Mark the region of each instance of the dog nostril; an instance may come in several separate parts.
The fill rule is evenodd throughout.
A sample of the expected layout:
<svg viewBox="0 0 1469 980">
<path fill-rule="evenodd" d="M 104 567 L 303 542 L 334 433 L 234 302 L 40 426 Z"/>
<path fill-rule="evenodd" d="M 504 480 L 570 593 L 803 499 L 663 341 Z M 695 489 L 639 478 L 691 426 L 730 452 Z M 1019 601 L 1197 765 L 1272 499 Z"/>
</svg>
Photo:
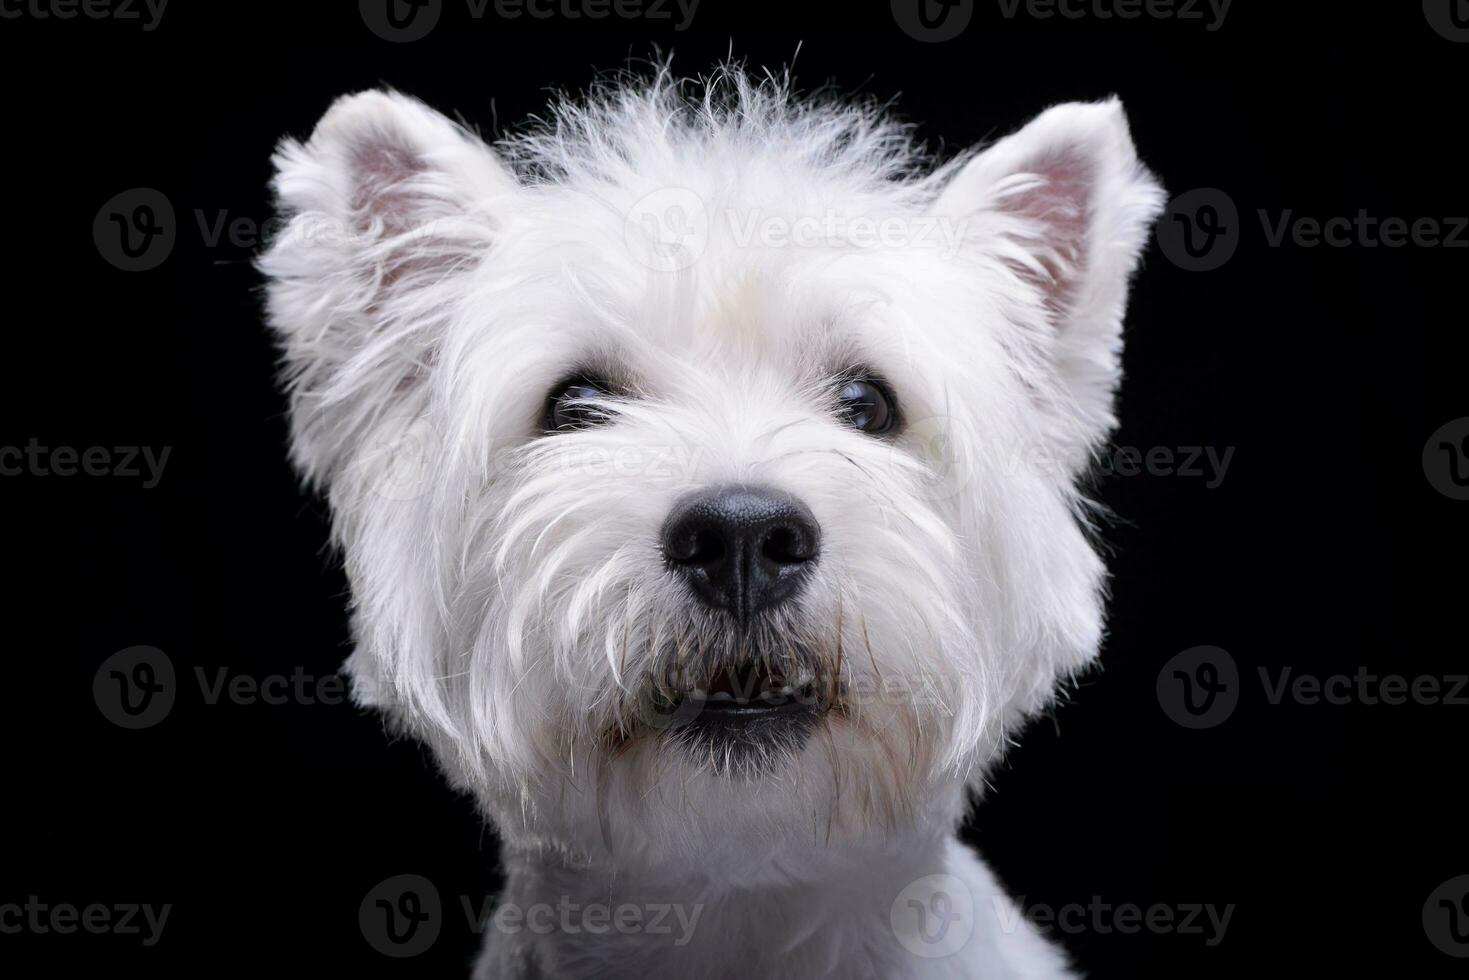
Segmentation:
<svg viewBox="0 0 1469 980">
<path fill-rule="evenodd" d="M 769 532 L 762 543 L 762 553 L 769 560 L 775 563 L 785 565 L 799 564 L 810 560 L 812 556 L 810 548 L 806 546 L 803 536 L 794 529 L 785 527 L 776 527 Z"/>
<path fill-rule="evenodd" d="M 693 547 L 687 557 L 680 558 L 687 563 L 705 565 L 722 561 L 725 556 L 726 549 L 723 537 L 715 531 L 708 529 L 704 529 L 696 532 L 692 543 Z"/>
<path fill-rule="evenodd" d="M 667 560 L 681 565 L 698 566 L 714 565 L 724 560 L 726 553 L 726 542 L 717 529 L 706 527 L 684 527 L 677 528 L 678 533 L 668 535 L 665 540 L 664 553 Z"/>
</svg>

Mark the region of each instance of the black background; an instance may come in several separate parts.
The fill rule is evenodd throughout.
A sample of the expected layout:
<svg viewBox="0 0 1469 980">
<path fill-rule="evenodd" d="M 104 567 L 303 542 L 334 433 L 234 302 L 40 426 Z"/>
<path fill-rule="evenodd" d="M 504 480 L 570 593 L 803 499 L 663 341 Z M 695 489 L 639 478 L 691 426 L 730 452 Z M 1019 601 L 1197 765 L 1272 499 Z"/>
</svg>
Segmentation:
<svg viewBox="0 0 1469 980">
<path fill-rule="evenodd" d="M 542 108 L 548 88 L 581 89 L 601 71 L 669 49 L 679 72 L 700 73 L 730 51 L 757 66 L 794 63 L 801 84 L 890 97 L 933 143 L 956 148 L 1007 132 L 1054 101 L 1122 95 L 1141 154 L 1175 195 L 1202 186 L 1223 189 L 1240 209 L 1237 254 L 1214 272 L 1181 270 L 1152 243 L 1132 299 L 1118 446 L 1235 448 L 1222 484 L 1181 476 L 1110 476 L 1097 491 L 1121 520 L 1106 532 L 1115 579 L 1104 665 L 1010 754 L 967 832 L 1025 906 L 1234 904 L 1222 943 L 1191 935 L 1082 930 L 1057 936 L 1092 977 L 1237 977 L 1253 966 L 1290 974 L 1394 969 L 1394 975 L 1461 976 L 1466 964 L 1433 948 L 1420 918 L 1430 891 L 1469 868 L 1464 799 L 1467 706 L 1269 703 L 1256 672 L 1464 674 L 1466 503 L 1435 491 L 1419 459 L 1428 436 L 1466 408 L 1463 286 L 1469 249 L 1269 246 L 1256 212 L 1414 218 L 1465 215 L 1463 129 L 1469 46 L 1435 34 L 1418 4 L 1287 4 L 1236 0 L 1218 31 L 1199 21 L 1007 20 L 990 0 L 956 40 L 922 44 L 898 29 L 885 0 L 825 7 L 705 0 L 686 32 L 664 23 L 474 20 L 453 0 L 427 39 L 394 45 L 369 33 L 354 3 L 270 5 L 173 0 L 155 31 L 119 20 L 0 19 L 4 115 L 5 372 L 0 392 L 0 445 L 173 447 L 159 486 L 121 477 L 0 477 L 12 642 L 6 644 L 4 854 L 0 859 L 0 902 L 173 904 L 161 941 L 144 949 L 137 936 L 0 934 L 0 969 L 15 977 L 105 968 L 112 975 L 460 975 L 477 945 L 458 903 L 495 885 L 495 837 L 434 774 L 423 752 L 346 705 L 205 703 L 193 673 L 329 675 L 346 655 L 345 580 L 328 552 L 324 508 L 301 492 L 284 460 L 285 429 L 249 242 L 209 244 L 198 218 L 267 219 L 268 154 L 281 134 L 305 135 L 335 95 L 387 82 L 493 132 Z M 427 954 L 401 962 L 374 953 L 358 930 L 358 902 L 383 877 L 412 872 L 431 878 L 447 904 L 443 934 Z M 179 701 L 158 726 L 130 732 L 108 723 L 92 699 L 92 676 L 111 653 L 140 643 L 164 649 L 179 673 Z M 106 262 L 93 241 L 92 221 L 109 197 L 137 186 L 160 189 L 176 209 L 177 245 L 157 269 L 125 273 Z M 1239 707 L 1218 727 L 1189 731 L 1161 710 L 1155 682 L 1170 657 L 1204 643 L 1227 649 L 1242 672 Z"/>
</svg>

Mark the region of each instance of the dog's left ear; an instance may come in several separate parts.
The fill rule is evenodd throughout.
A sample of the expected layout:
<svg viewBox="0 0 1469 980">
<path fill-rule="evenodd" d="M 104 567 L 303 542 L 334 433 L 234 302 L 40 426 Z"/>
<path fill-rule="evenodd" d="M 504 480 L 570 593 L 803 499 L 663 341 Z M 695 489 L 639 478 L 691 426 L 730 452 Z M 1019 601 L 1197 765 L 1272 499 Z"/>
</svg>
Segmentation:
<svg viewBox="0 0 1469 980">
<path fill-rule="evenodd" d="M 1163 189 L 1138 160 L 1121 103 L 1115 99 L 1098 103 L 1069 103 L 1050 108 L 1016 133 L 1002 139 L 964 164 L 940 195 L 936 208 L 941 215 L 968 223 L 965 236 L 1026 286 L 1024 296 L 1040 306 L 1009 312 L 1023 329 L 1043 318 L 1046 327 L 1028 345 L 1040 370 L 1050 375 L 1039 386 L 1054 393 L 1054 408 L 1067 449 L 1087 449 L 1103 439 L 1115 424 L 1113 402 L 1120 375 L 1121 336 L 1128 286 L 1151 226 L 1164 204 Z"/>
</svg>

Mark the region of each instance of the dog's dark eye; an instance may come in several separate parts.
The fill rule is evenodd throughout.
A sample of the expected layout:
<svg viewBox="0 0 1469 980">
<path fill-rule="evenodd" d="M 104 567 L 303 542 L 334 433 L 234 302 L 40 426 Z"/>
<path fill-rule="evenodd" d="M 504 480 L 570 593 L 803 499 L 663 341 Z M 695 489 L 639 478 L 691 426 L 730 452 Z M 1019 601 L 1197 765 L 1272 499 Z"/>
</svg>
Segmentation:
<svg viewBox="0 0 1469 980">
<path fill-rule="evenodd" d="M 579 377 L 562 383 L 554 389 L 548 403 L 545 424 L 547 432 L 567 431 L 581 429 L 608 421 L 611 417 L 608 410 L 601 402 L 609 393 L 608 387 L 601 382 Z"/>
<path fill-rule="evenodd" d="M 843 381 L 838 393 L 839 410 L 844 420 L 859 430 L 873 435 L 887 432 L 893 427 L 896 417 L 891 395 L 881 383 L 869 378 L 850 378 Z"/>
</svg>

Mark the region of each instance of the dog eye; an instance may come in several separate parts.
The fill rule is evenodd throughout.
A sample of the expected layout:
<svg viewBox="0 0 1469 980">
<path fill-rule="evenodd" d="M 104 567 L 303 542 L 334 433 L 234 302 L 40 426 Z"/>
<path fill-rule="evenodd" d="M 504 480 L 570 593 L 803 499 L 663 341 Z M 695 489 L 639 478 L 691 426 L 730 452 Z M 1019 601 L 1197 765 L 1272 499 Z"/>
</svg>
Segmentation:
<svg viewBox="0 0 1469 980">
<path fill-rule="evenodd" d="M 554 389 L 548 401 L 545 425 L 546 432 L 568 431 L 587 428 L 608 421 L 611 417 L 610 410 L 596 403 L 610 394 L 607 386 L 601 382 L 579 377 L 565 382 Z"/>
<path fill-rule="evenodd" d="M 881 383 L 869 378 L 850 378 L 843 381 L 838 393 L 839 411 L 843 419 L 859 430 L 873 435 L 885 433 L 893 427 L 896 418 L 891 395 Z"/>
</svg>

